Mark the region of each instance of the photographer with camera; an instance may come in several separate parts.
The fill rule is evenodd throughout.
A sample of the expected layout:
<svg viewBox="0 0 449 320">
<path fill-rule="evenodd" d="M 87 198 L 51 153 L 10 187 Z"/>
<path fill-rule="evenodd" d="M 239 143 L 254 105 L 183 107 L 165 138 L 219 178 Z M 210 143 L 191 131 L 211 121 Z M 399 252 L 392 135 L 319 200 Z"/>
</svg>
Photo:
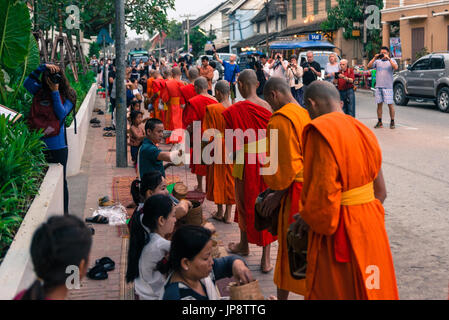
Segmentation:
<svg viewBox="0 0 449 320">
<path fill-rule="evenodd" d="M 275 56 L 275 60 L 269 65 L 269 69 L 273 70 L 272 71 L 272 77 L 277 77 L 285 79 L 287 82 L 287 73 L 289 64 L 288 61 L 284 60 L 282 54 L 278 52 Z"/>
<path fill-rule="evenodd" d="M 376 91 L 375 95 L 378 108 L 377 107 L 378 122 L 374 128 L 383 128 L 382 118 L 383 110 L 383 104 L 384 102 L 388 104 L 391 120 L 390 129 L 395 129 L 395 111 L 393 103 L 393 74 L 394 70 L 398 70 L 398 66 L 395 60 L 390 58 L 390 52 L 388 47 L 382 47 L 380 53 L 375 56 L 368 64 L 368 68 L 372 68 L 376 69 Z"/>
<path fill-rule="evenodd" d="M 313 82 L 316 81 L 319 76 L 321 76 L 321 67 L 319 63 L 315 61 L 314 60 L 314 55 L 312 51 L 308 51 L 306 55 L 307 55 L 307 61 L 306 61 L 301 65 L 304 71 L 303 78 L 303 89 L 304 93 L 309 85 Z"/>
<path fill-rule="evenodd" d="M 297 64 L 297 56 L 293 54 L 290 58 L 290 62 L 288 66 L 288 82 L 291 89 L 291 92 L 296 101 L 301 105 L 303 105 L 303 88 L 302 90 L 303 84 L 302 78 L 303 74 L 303 68 Z"/>
<path fill-rule="evenodd" d="M 180 57 L 178 60 L 178 64 L 180 69 L 181 69 L 181 80 L 185 82 L 188 82 L 188 75 L 187 77 L 188 71 L 188 66 L 184 57 Z"/>
<path fill-rule="evenodd" d="M 42 139 L 46 146 L 44 153 L 49 163 L 60 163 L 64 169 L 64 214 L 68 215 L 68 200 L 69 200 L 66 176 L 66 170 L 68 155 L 68 149 L 64 123 L 67 116 L 76 107 L 76 92 L 70 85 L 63 71 L 59 66 L 52 64 L 42 64 L 39 68 L 32 72 L 24 82 L 24 87 L 34 96 L 28 120 L 28 124 L 31 129 L 38 130 L 42 129 L 44 136 Z M 42 73 L 42 80 L 39 79 Z"/>
<path fill-rule="evenodd" d="M 343 107 L 343 111 L 347 114 L 355 118 L 355 103 L 354 82 L 355 78 L 353 69 L 348 67 L 348 62 L 345 58 L 340 61 L 340 71 L 335 73 L 335 78 L 334 82 L 337 86 L 340 94 L 340 99 L 344 103 Z"/>
</svg>

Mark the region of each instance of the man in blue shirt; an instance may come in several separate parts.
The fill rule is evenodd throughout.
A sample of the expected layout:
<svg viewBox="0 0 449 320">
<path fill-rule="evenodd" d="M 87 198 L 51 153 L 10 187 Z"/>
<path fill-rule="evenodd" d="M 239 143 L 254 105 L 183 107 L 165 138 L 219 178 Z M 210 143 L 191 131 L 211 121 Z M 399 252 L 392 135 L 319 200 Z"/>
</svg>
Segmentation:
<svg viewBox="0 0 449 320">
<path fill-rule="evenodd" d="M 217 61 L 223 65 L 224 69 L 224 79 L 230 83 L 231 93 L 232 104 L 236 103 L 235 102 L 236 94 L 236 83 L 240 73 L 240 69 L 238 65 L 236 63 L 237 56 L 234 54 L 230 56 L 230 62 L 220 59 L 217 53 L 215 53 L 215 57 Z"/>
<path fill-rule="evenodd" d="M 139 150 L 138 159 L 138 167 L 140 180 L 144 174 L 153 171 L 159 171 L 165 178 L 165 169 L 162 161 L 172 163 L 176 162 L 177 158 L 182 156 L 182 150 L 177 150 L 169 152 L 163 152 L 157 145 L 163 138 L 164 126 L 162 121 L 156 118 L 150 118 L 145 125 L 145 132 L 146 136 L 143 141 L 142 145 Z"/>
</svg>

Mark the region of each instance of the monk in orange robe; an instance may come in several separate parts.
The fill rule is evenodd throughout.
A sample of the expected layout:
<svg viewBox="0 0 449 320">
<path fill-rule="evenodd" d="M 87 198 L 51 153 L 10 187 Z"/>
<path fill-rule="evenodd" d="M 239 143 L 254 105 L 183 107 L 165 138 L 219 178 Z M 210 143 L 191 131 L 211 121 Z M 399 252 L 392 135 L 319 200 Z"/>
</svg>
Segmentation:
<svg viewBox="0 0 449 320">
<path fill-rule="evenodd" d="M 298 105 L 291 93 L 291 89 L 284 79 L 273 77 L 264 86 L 264 98 L 275 111 L 271 117 L 268 126 L 267 138 L 274 134 L 273 130 L 277 130 L 276 145 L 269 145 L 272 140 L 267 139 L 269 156 L 274 155 L 278 161 L 277 170 L 272 173 L 263 176 L 264 180 L 270 189 L 275 191 L 266 198 L 262 206 L 263 215 L 268 215 L 280 205 L 278 224 L 278 252 L 274 276 L 274 281 L 277 287 L 277 294 L 278 300 L 287 300 L 290 291 L 305 296 L 305 280 L 294 279 L 291 275 L 288 256 L 287 235 L 290 225 L 295 221 L 293 216 L 299 213 L 300 196 L 303 185 L 303 152 L 302 133 L 304 128 L 311 120 L 307 110 Z"/>
<path fill-rule="evenodd" d="M 194 82 L 199 76 L 199 72 L 197 68 L 193 67 L 189 69 L 188 74 L 188 78 L 190 83 L 181 87 L 182 98 L 181 101 L 181 108 L 184 109 L 188 103 L 188 101 L 197 95 L 196 90 L 195 92 Z M 186 128 L 184 125 L 184 129 Z"/>
<path fill-rule="evenodd" d="M 215 91 L 215 95 L 219 103 L 206 106 L 206 112 L 203 124 L 203 131 L 211 129 L 216 130 L 216 135 L 212 138 L 214 147 L 214 163 L 207 166 L 206 185 L 206 198 L 211 201 L 217 204 L 217 213 L 211 216 L 216 220 L 231 224 L 232 205 L 236 203 L 234 195 L 235 191 L 234 180 L 232 173 L 233 168 L 232 164 L 226 164 L 225 140 L 224 140 L 226 124 L 222 114 L 231 105 L 229 97 L 230 93 L 230 87 L 229 82 L 222 80 L 216 84 Z M 215 157 L 217 150 L 219 144 L 221 147 L 221 157 L 219 160 L 220 163 L 216 163 L 217 159 Z M 227 206 L 223 214 L 223 205 Z"/>
<path fill-rule="evenodd" d="M 206 112 L 206 106 L 209 105 L 218 103 L 218 101 L 212 96 L 207 93 L 208 85 L 207 80 L 203 77 L 198 77 L 193 84 L 198 95 L 188 101 L 182 115 L 183 119 L 183 123 L 186 129 L 190 134 L 190 139 L 194 144 L 193 128 L 194 122 L 200 121 L 199 126 L 201 130 L 201 137 L 203 133 L 202 122 Z M 192 152 L 191 148 L 190 163 L 191 172 L 196 175 L 198 184 L 195 190 L 199 192 L 203 192 L 203 178 L 207 173 L 205 164 L 201 164 L 201 152 Z M 195 151 L 195 146 L 192 150 Z"/>
<path fill-rule="evenodd" d="M 295 224 L 295 230 L 301 234 L 308 229 L 308 243 L 306 280 L 307 286 L 306 299 L 399 299 L 393 261 L 385 226 L 383 202 L 386 197 L 386 188 L 381 168 L 382 158 L 380 147 L 373 132 L 357 120 L 343 113 L 339 93 L 331 83 L 316 81 L 307 88 L 304 99 L 307 108 L 313 120 L 303 131 L 304 154 L 304 185 L 301 199 L 302 207 L 298 220 Z"/>
<path fill-rule="evenodd" d="M 159 71 L 155 71 L 154 74 L 154 78 L 155 78 L 152 82 L 152 91 L 153 95 L 149 101 L 153 101 L 154 113 L 154 117 L 164 122 L 165 118 L 164 116 L 165 114 L 164 110 L 161 110 L 160 105 L 160 97 L 162 90 L 165 85 L 165 82 Z"/>
<path fill-rule="evenodd" d="M 166 81 L 166 89 L 168 94 L 168 98 L 164 102 L 167 106 L 168 110 L 166 115 L 167 127 L 166 125 L 167 130 L 172 131 L 183 128 L 182 119 L 182 110 L 180 105 L 181 101 L 182 94 L 180 88 L 185 85 L 181 80 L 181 70 L 177 67 L 172 68 L 172 76 L 174 77 Z M 182 140 L 182 136 L 175 137 L 176 133 L 173 133 L 171 137 L 167 138 L 166 143 L 178 143 Z"/>
<path fill-rule="evenodd" d="M 262 165 L 259 159 L 261 154 L 265 154 L 266 145 L 265 140 L 267 125 L 272 113 L 272 109 L 268 103 L 257 96 L 258 83 L 256 73 L 250 69 L 242 71 L 238 79 L 238 89 L 245 101 L 239 102 L 226 109 L 223 113 L 226 123 L 226 129 L 236 130 L 240 129 L 244 132 L 253 131 L 252 137 L 249 136 L 243 141 L 244 145 L 237 145 L 240 141 L 236 140 L 237 161 L 234 165 L 233 174 L 235 181 L 236 213 L 237 213 L 240 231 L 240 241 L 238 244 L 230 243 L 228 247 L 229 252 L 242 255 L 249 255 L 249 242 L 263 247 L 261 262 L 261 271 L 267 273 L 273 269 L 270 259 L 270 244 L 277 239 L 270 234 L 267 230 L 260 232 L 255 229 L 255 216 L 254 207 L 257 196 L 267 188 L 260 171 Z M 239 163 L 241 158 L 238 154 L 243 154 L 243 164 Z"/>
</svg>

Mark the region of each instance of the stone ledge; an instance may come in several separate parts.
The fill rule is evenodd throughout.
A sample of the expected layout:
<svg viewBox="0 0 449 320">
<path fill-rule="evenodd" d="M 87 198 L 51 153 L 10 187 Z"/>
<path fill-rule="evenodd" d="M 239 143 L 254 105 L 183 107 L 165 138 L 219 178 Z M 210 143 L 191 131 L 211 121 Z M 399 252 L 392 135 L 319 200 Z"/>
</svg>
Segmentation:
<svg viewBox="0 0 449 320">
<path fill-rule="evenodd" d="M 17 293 L 31 285 L 35 278 L 30 253 L 29 251 L 32 237 L 36 229 L 51 216 L 56 215 L 62 215 L 64 211 L 63 206 L 63 167 L 59 164 L 50 164 L 49 168 L 40 188 L 39 193 L 34 200 L 25 217 L 0 267 L 0 300 L 12 300 Z"/>
</svg>

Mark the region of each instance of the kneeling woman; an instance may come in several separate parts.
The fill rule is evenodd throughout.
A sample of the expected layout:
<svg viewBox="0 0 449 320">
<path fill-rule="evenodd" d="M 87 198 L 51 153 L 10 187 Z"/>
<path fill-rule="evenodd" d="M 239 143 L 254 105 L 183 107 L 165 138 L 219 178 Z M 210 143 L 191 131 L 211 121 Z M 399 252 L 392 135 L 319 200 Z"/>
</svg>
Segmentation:
<svg viewBox="0 0 449 320">
<path fill-rule="evenodd" d="M 170 242 L 164 238 L 173 231 L 176 220 L 175 213 L 175 208 L 172 201 L 168 196 L 159 194 L 150 197 L 146 200 L 142 211 L 138 211 L 133 215 L 130 236 L 130 244 L 128 254 L 128 267 L 126 276 L 127 282 L 135 281 L 135 289 L 139 299 L 146 300 L 157 300 L 163 291 L 163 287 L 166 280 L 161 271 L 160 267 L 170 249 Z"/>
<path fill-rule="evenodd" d="M 214 282 L 223 278 L 234 276 L 239 283 L 247 283 L 253 281 L 252 276 L 244 261 L 238 256 L 234 255 L 216 259 L 212 259 L 212 248 L 211 231 L 205 228 L 197 226 L 188 225 L 182 227 L 175 232 L 173 236 L 169 256 L 169 266 L 171 272 L 164 287 L 165 290 L 162 296 L 162 300 L 219 300 L 219 295 Z"/>
</svg>

